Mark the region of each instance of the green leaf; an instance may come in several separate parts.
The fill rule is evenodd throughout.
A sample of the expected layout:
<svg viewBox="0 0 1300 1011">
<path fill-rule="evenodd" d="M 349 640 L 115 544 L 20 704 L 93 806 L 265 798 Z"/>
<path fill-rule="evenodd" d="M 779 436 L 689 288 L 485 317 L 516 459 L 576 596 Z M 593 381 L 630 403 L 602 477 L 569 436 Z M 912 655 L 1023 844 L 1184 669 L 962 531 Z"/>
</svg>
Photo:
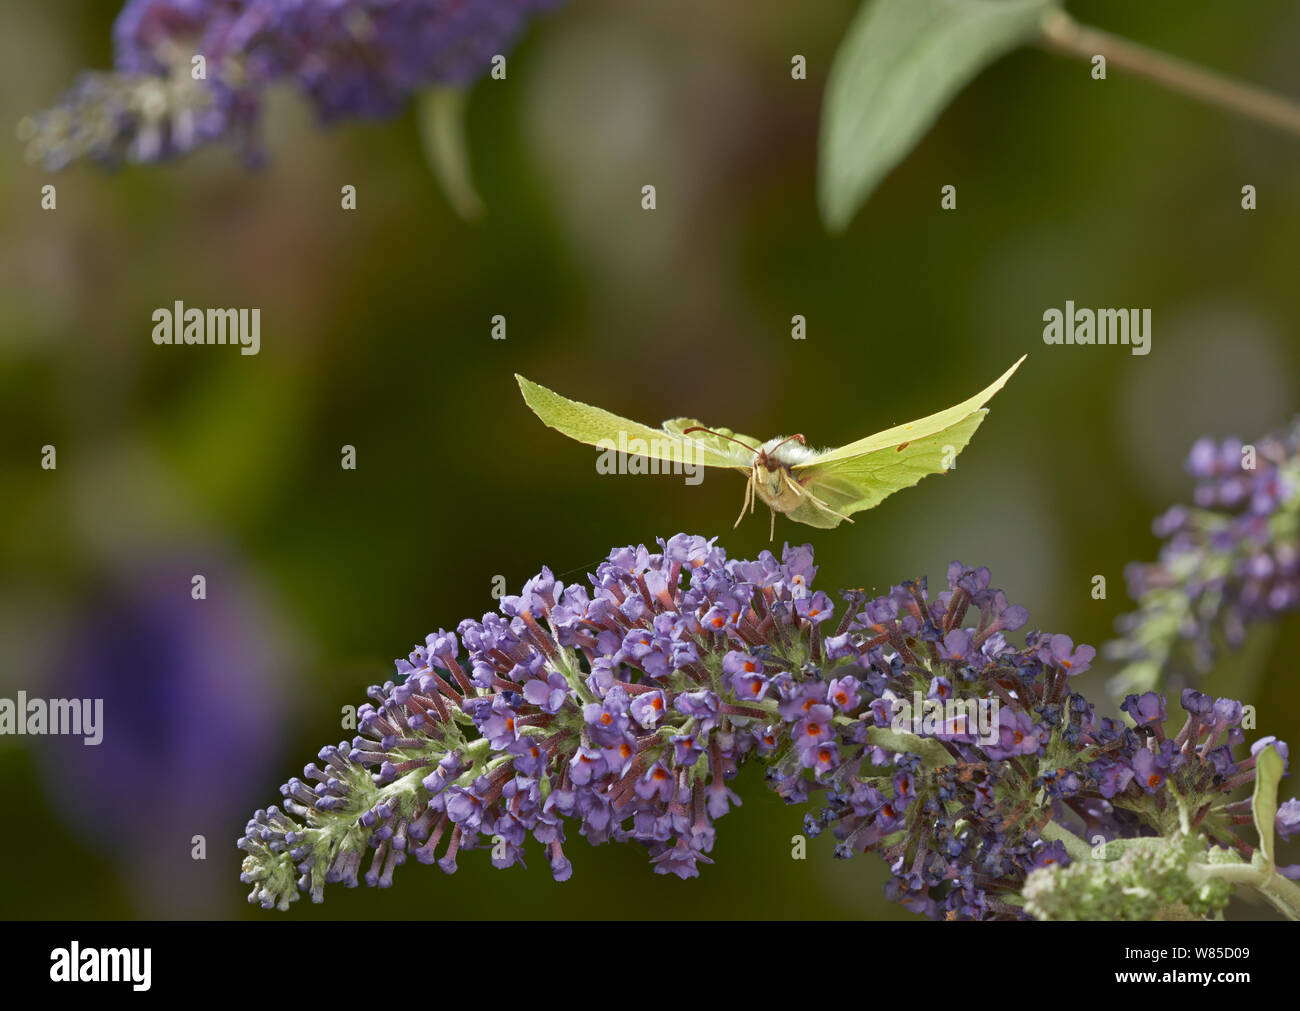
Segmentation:
<svg viewBox="0 0 1300 1011">
<path fill-rule="evenodd" d="M 1048 841 L 1061 841 L 1071 859 L 1075 861 L 1085 861 L 1093 858 L 1093 849 L 1083 840 L 1066 828 L 1055 821 L 1049 821 L 1043 828 L 1041 832 L 1042 838 Z"/>
<path fill-rule="evenodd" d="M 467 92 L 460 88 L 441 86 L 429 89 L 421 96 L 417 113 L 420 135 L 426 158 L 448 201 L 463 220 L 472 221 L 484 212 L 484 205 L 472 182 L 464 122 Z"/>
<path fill-rule="evenodd" d="M 937 739 L 921 737 L 913 734 L 895 731 L 881 727 L 872 727 L 868 732 L 867 736 L 870 743 L 887 751 L 908 753 L 918 756 L 925 768 L 932 769 L 954 764 L 956 760 Z"/>
<path fill-rule="evenodd" d="M 819 203 L 828 229 L 842 230 L 888 172 L 903 159 L 939 116 L 945 106 L 977 73 L 1011 49 L 1038 36 L 1044 12 L 1057 6 L 1053 0 L 867 0 L 850 26 L 836 54 L 829 75 L 823 112 L 819 164 Z"/>
<path fill-rule="evenodd" d="M 1255 824 L 1259 837 L 1260 848 L 1270 868 L 1274 865 L 1274 832 L 1277 807 L 1277 790 L 1284 772 L 1285 762 L 1272 744 L 1261 750 L 1256 760 L 1256 778 L 1252 806 Z"/>
</svg>

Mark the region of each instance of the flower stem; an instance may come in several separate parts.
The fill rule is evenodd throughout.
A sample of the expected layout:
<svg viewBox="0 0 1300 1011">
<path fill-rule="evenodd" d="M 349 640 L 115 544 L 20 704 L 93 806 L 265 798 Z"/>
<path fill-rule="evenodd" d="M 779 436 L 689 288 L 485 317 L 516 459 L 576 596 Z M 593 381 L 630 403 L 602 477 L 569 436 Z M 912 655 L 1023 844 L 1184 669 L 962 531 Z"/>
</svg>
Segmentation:
<svg viewBox="0 0 1300 1011">
<path fill-rule="evenodd" d="M 1278 874 L 1272 866 L 1262 862 L 1249 864 L 1195 864 L 1189 869 L 1193 876 L 1205 879 L 1217 878 L 1252 888 L 1280 912 L 1292 920 L 1300 920 L 1300 886 Z"/>
<path fill-rule="evenodd" d="M 1044 17 L 1040 42 L 1045 48 L 1086 60 L 1098 55 L 1105 56 L 1107 63 L 1172 90 L 1287 132 L 1300 136 L 1300 104 L 1255 86 L 1228 77 L 1211 70 L 1077 22 L 1063 11 L 1055 10 Z"/>
</svg>

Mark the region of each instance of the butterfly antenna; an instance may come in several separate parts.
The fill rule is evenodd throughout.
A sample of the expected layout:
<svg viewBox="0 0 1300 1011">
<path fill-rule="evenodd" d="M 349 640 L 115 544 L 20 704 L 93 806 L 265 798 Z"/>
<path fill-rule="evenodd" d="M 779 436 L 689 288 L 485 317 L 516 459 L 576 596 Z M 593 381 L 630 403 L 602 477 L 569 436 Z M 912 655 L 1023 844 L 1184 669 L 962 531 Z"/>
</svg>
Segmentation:
<svg viewBox="0 0 1300 1011">
<path fill-rule="evenodd" d="M 769 454 L 774 452 L 786 443 L 795 440 L 806 446 L 806 442 L 805 437 L 801 434 L 795 434 L 784 439 L 770 450 L 769 449 Z"/>
<path fill-rule="evenodd" d="M 736 443 L 754 453 L 758 452 L 757 447 L 752 447 L 740 440 L 733 437 L 726 436 L 709 428 L 702 426 L 693 426 L 682 431 L 682 435 L 687 435 L 692 432 L 697 431 L 705 432 L 719 438 Z"/>
</svg>

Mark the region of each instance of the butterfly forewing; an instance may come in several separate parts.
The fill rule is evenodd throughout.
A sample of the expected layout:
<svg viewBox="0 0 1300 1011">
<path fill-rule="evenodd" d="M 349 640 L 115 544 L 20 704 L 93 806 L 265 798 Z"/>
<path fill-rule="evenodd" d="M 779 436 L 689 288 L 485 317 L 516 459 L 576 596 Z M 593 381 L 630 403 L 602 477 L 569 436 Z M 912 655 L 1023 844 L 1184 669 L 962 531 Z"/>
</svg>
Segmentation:
<svg viewBox="0 0 1300 1011">
<path fill-rule="evenodd" d="M 630 455 L 639 455 L 667 462 L 678 462 L 721 467 L 748 466 L 752 456 L 737 446 L 725 453 L 717 446 L 677 432 L 654 428 L 619 416 L 605 410 L 564 397 L 521 376 L 515 375 L 526 403 L 544 423 L 571 438 L 592 446 L 635 446 Z"/>
<path fill-rule="evenodd" d="M 691 440 L 732 461 L 729 465 L 747 471 L 752 465 L 755 450 L 761 441 L 723 427 L 707 426 L 693 418 L 677 418 L 664 421 L 663 429 L 671 434 Z M 695 430 L 685 434 L 690 428 Z"/>
<path fill-rule="evenodd" d="M 1002 388 L 1027 356 L 1023 356 L 994 382 L 983 390 L 965 401 L 938 413 L 880 432 L 844 446 L 829 450 L 807 466 L 855 457 L 878 450 L 894 447 L 906 442 L 913 443 L 928 436 L 946 430 L 964 419 L 980 408 Z"/>
<path fill-rule="evenodd" d="M 896 491 L 914 485 L 926 476 L 943 472 L 950 468 L 957 454 L 966 446 L 988 412 L 980 409 L 938 433 L 903 444 L 847 458 L 816 459 L 795 469 L 798 479 L 808 492 L 836 513 L 845 515 L 871 508 Z M 796 512 L 790 512 L 791 518 L 812 522 Z"/>
</svg>

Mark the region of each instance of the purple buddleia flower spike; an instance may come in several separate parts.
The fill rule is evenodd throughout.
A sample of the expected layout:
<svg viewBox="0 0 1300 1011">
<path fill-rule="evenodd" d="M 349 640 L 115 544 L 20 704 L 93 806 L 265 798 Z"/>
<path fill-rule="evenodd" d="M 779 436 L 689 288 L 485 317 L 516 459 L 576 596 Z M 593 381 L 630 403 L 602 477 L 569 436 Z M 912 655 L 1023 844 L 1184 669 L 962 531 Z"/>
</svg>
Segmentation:
<svg viewBox="0 0 1300 1011">
<path fill-rule="evenodd" d="M 573 873 L 563 849 L 568 821 L 590 843 L 639 842 L 656 873 L 695 878 L 710 861 L 718 823 L 741 798 L 726 784 L 748 758 L 763 759 L 769 787 L 792 805 L 818 801 L 805 826 L 812 835 L 829 828 L 837 857 L 875 851 L 893 870 L 887 893 L 909 910 L 948 919 L 1025 916 L 1016 898 L 1028 875 L 1071 864 L 1070 840 L 1151 836 L 1177 802 L 1191 805 L 1218 845 L 1238 845 L 1225 829 L 1250 816 L 1228 794 L 1254 779 L 1254 756 L 1239 756 L 1241 707 L 1232 700 L 1185 695 L 1188 724 L 1176 738 L 1164 737 L 1165 700 L 1155 694 L 1127 701 L 1136 729 L 1102 717 L 1069 685 L 1094 652 L 1064 636 L 1032 632 L 1018 648 L 1004 638 L 1028 618 L 991 585 L 989 571 L 952 564 L 946 590 L 930 600 L 924 579 L 902 584 L 876 601 L 848 592 L 848 612 L 835 619 L 829 597 L 811 588 L 814 557 L 807 546 L 734 562 L 710 541 L 678 534 L 655 552 L 642 545 L 613 551 L 581 593 L 559 586 L 546 570 L 494 614 L 458 625 L 458 637 L 440 633 L 398 664 L 398 680 L 372 687 L 354 742 L 321 750 L 320 762 L 284 786 L 281 807 L 257 812 L 240 843 L 251 901 L 283 909 L 303 891 L 319 902 L 327 882 L 388 885 L 407 852 L 452 874 L 463 850 L 491 849 L 493 867 L 513 867 L 537 843 L 558 881 Z M 834 656 L 816 650 L 825 628 L 841 639 Z M 1295 807 L 1281 806 L 1278 830 L 1293 831 Z"/>
</svg>

